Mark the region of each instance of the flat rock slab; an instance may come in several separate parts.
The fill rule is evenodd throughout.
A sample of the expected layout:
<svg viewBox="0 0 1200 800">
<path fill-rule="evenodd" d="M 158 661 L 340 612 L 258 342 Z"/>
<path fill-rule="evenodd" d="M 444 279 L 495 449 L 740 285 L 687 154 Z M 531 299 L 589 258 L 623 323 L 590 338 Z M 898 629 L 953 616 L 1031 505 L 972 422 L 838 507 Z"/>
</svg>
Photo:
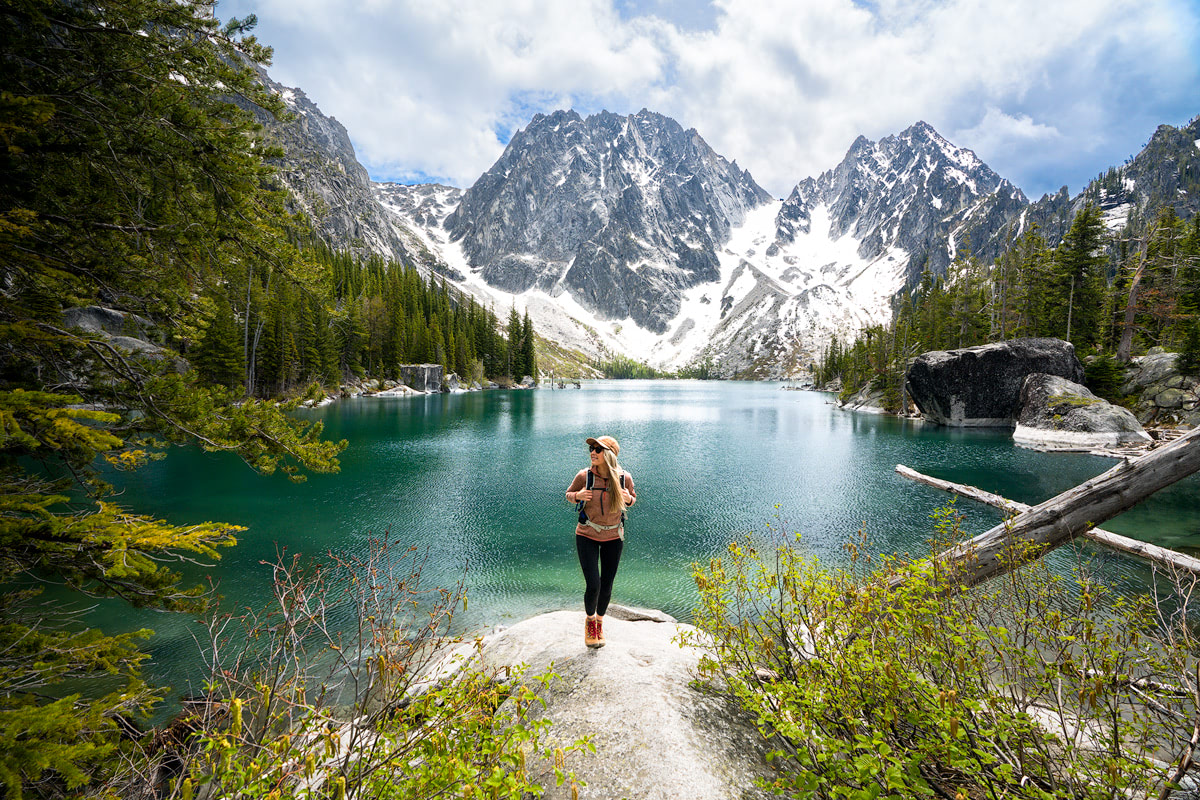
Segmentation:
<svg viewBox="0 0 1200 800">
<path fill-rule="evenodd" d="M 559 676 L 540 692 L 547 705 L 541 713 L 553 722 L 549 736 L 555 746 L 564 746 L 589 735 L 597 753 L 570 756 L 567 765 L 586 786 L 579 787 L 579 797 L 597 800 L 676 800 L 728 800 L 771 796 L 753 786 L 755 778 L 772 775 L 764 757 L 765 742 L 742 711 L 719 695 L 691 686 L 702 651 L 677 644 L 680 631 L 691 628 L 663 615 L 664 622 L 647 618 L 650 612 L 612 608 L 603 623 L 608 646 L 589 650 L 584 644 L 584 614 L 580 611 L 560 611 L 539 615 L 485 638 L 481 656 L 485 667 L 528 665 L 527 676 L 550 670 Z M 541 779 L 549 799 L 571 798 L 570 784 L 554 787 L 553 775 L 544 764 Z"/>
</svg>

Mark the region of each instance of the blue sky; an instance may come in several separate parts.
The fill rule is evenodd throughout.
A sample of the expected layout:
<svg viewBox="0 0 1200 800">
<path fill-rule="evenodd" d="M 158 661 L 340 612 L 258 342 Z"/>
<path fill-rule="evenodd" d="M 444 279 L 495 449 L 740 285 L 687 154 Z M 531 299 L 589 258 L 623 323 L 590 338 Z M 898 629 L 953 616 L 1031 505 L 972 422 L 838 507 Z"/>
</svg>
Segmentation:
<svg viewBox="0 0 1200 800">
<path fill-rule="evenodd" d="M 877 140 L 923 119 L 956 144 L 969 148 L 1033 199 L 1067 184 L 1074 194 L 1093 176 L 1138 152 L 1159 124 L 1182 125 L 1200 113 L 1200 0 L 724 0 L 708 3 L 673 0 L 460 0 L 368 0 L 334 3 L 323 0 L 220 0 L 220 18 L 258 14 L 258 39 L 276 48 L 271 74 L 277 81 L 303 89 L 324 111 L 346 125 L 363 164 L 375 180 L 436 181 L 467 187 L 496 160 L 509 138 L 536 113 L 572 107 L 584 114 L 605 108 L 624 115 L 647 107 L 695 128 L 717 152 L 747 168 L 766 189 L 781 198 L 801 179 L 834 167 L 858 134 Z"/>
</svg>

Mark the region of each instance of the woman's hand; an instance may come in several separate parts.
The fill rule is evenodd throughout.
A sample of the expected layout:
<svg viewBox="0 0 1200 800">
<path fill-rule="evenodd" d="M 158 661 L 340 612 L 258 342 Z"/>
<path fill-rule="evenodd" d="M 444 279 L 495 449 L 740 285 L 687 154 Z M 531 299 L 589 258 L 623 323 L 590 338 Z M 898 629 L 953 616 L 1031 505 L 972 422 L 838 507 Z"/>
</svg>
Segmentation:
<svg viewBox="0 0 1200 800">
<path fill-rule="evenodd" d="M 593 491 L 586 489 L 581 489 L 575 493 L 577 501 L 589 501 L 592 499 Z"/>
<path fill-rule="evenodd" d="M 621 489 L 621 493 L 626 506 L 632 505 L 634 501 L 632 494 L 628 491 L 624 489 Z"/>
</svg>

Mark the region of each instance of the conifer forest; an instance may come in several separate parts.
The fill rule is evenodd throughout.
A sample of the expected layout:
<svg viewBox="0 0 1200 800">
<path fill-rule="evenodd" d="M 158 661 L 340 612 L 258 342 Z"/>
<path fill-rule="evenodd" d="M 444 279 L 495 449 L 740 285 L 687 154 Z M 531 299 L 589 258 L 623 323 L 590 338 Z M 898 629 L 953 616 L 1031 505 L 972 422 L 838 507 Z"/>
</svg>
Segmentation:
<svg viewBox="0 0 1200 800">
<path fill-rule="evenodd" d="M 945 276 L 926 272 L 896 300 L 891 324 L 867 328 L 851 342 L 833 340 L 814 370 L 818 384 L 839 383 L 844 398 L 868 385 L 881 390 L 891 410 L 898 410 L 906 361 L 923 352 L 958 348 L 1023 337 L 1057 337 L 1071 342 L 1085 365 L 1090 389 L 1115 402 L 1120 366 L 1154 346 L 1181 353 L 1180 370 L 1194 375 L 1200 368 L 1200 215 L 1182 220 L 1171 206 L 1164 206 L 1152 220 L 1132 219 L 1115 235 L 1105 227 L 1099 206 L 1089 201 L 1073 220 L 1062 242 L 1050 247 L 1035 226 L 1013 239 L 1009 247 L 991 264 L 966 254 L 954 260 Z"/>
<path fill-rule="evenodd" d="M 255 20 L 217 22 L 211 3 L 169 0 L 84 2 L 7 0 L 0 7 L 0 362 L 0 611 L 0 794 L 9 797 L 59 796 L 101 784 L 120 767 L 134 721 L 145 718 L 161 697 L 141 679 L 146 631 L 114 636 L 86 627 L 42 600 L 44 586 L 64 586 L 85 596 L 118 598 L 139 607 L 197 612 L 208 602 L 204 587 L 182 585 L 178 565 L 191 558 L 212 558 L 235 541 L 238 526 L 218 522 L 180 527 L 120 507 L 97 467 L 135 470 L 174 442 L 236 453 L 254 470 L 303 480 L 306 473 L 335 471 L 344 442 L 326 441 L 319 426 L 289 416 L 290 399 L 307 390 L 322 392 L 357 377 L 394 377 L 401 363 L 431 362 L 475 380 L 535 374 L 533 326 L 514 311 L 503 328 L 494 313 L 419 274 L 415 265 L 360 258 L 324 246 L 302 216 L 291 213 L 271 163 L 282 154 L 267 144 L 244 104 L 284 114 L 281 101 L 262 87 L 252 66 L 269 63 L 272 52 L 249 34 Z M 65 324 L 65 311 L 90 305 L 121 310 L 123 332 L 139 337 L 133 348 Z"/>
</svg>

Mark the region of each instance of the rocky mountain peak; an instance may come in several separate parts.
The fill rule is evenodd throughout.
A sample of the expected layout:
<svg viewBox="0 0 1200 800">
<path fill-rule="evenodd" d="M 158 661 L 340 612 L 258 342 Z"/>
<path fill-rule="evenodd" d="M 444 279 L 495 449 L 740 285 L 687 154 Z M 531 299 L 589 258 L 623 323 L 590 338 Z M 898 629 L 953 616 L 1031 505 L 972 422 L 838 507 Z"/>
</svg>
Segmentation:
<svg viewBox="0 0 1200 800">
<path fill-rule="evenodd" d="M 1200 140 L 1200 116 L 1181 127 L 1160 124 L 1140 152 L 1121 165 L 1112 167 L 1092 180 L 1080 193 L 1072 197 L 1065 186 L 1055 195 L 1047 195 L 1031 206 L 1020 221 L 1023 228 L 1037 223 L 1045 240 L 1053 244 L 1062 239 L 1076 215 L 1089 203 L 1100 207 L 1105 227 L 1114 232 L 1134 222 L 1136 229 L 1152 220 L 1161 208 L 1169 206 L 1183 219 L 1200 212 Z"/>
<path fill-rule="evenodd" d="M 283 147 L 285 154 L 276 164 L 278 179 L 288 191 L 291 206 L 307 215 L 320 236 L 331 245 L 348 247 L 361 255 L 376 252 L 403 262 L 411 257 L 404 241 L 410 233 L 374 199 L 368 171 L 359 163 L 347 131 L 335 118 L 324 115 L 313 101 L 299 88 L 287 87 L 271 79 L 264 69 L 258 68 L 259 78 L 265 87 L 280 97 L 286 105 L 289 116 L 280 120 L 259 107 L 239 98 L 232 99 L 252 113 L 262 126 L 266 140 Z"/>
<path fill-rule="evenodd" d="M 856 139 L 840 164 L 817 178 L 800 181 L 777 215 L 777 248 L 793 243 L 799 233 L 810 233 L 813 214 L 819 205 L 828 214 L 830 239 L 849 235 L 859 242 L 858 253 L 865 259 L 877 258 L 893 247 L 908 255 L 932 254 L 940 239 L 945 240 L 955 223 L 986 197 L 1003 194 L 1005 210 L 1028 203 L 1021 191 L 995 173 L 970 150 L 955 146 L 922 120 L 899 133 L 873 142 L 861 136 Z M 985 239 L 993 232 L 987 229 Z"/>
<path fill-rule="evenodd" d="M 600 319 L 631 319 L 642 327 L 661 333 L 678 311 L 682 292 L 698 283 L 717 279 L 717 249 L 750 210 L 771 198 L 747 173 L 716 154 L 694 130 L 686 131 L 675 120 L 645 109 L 627 117 L 605 111 L 583 118 L 573 110 L 535 116 L 528 126 L 514 135 L 499 160 L 463 196 L 460 206 L 445 221 L 452 241 L 461 242 L 467 261 L 489 285 L 517 294 L 535 287 L 554 296 L 565 292 Z"/>
</svg>

